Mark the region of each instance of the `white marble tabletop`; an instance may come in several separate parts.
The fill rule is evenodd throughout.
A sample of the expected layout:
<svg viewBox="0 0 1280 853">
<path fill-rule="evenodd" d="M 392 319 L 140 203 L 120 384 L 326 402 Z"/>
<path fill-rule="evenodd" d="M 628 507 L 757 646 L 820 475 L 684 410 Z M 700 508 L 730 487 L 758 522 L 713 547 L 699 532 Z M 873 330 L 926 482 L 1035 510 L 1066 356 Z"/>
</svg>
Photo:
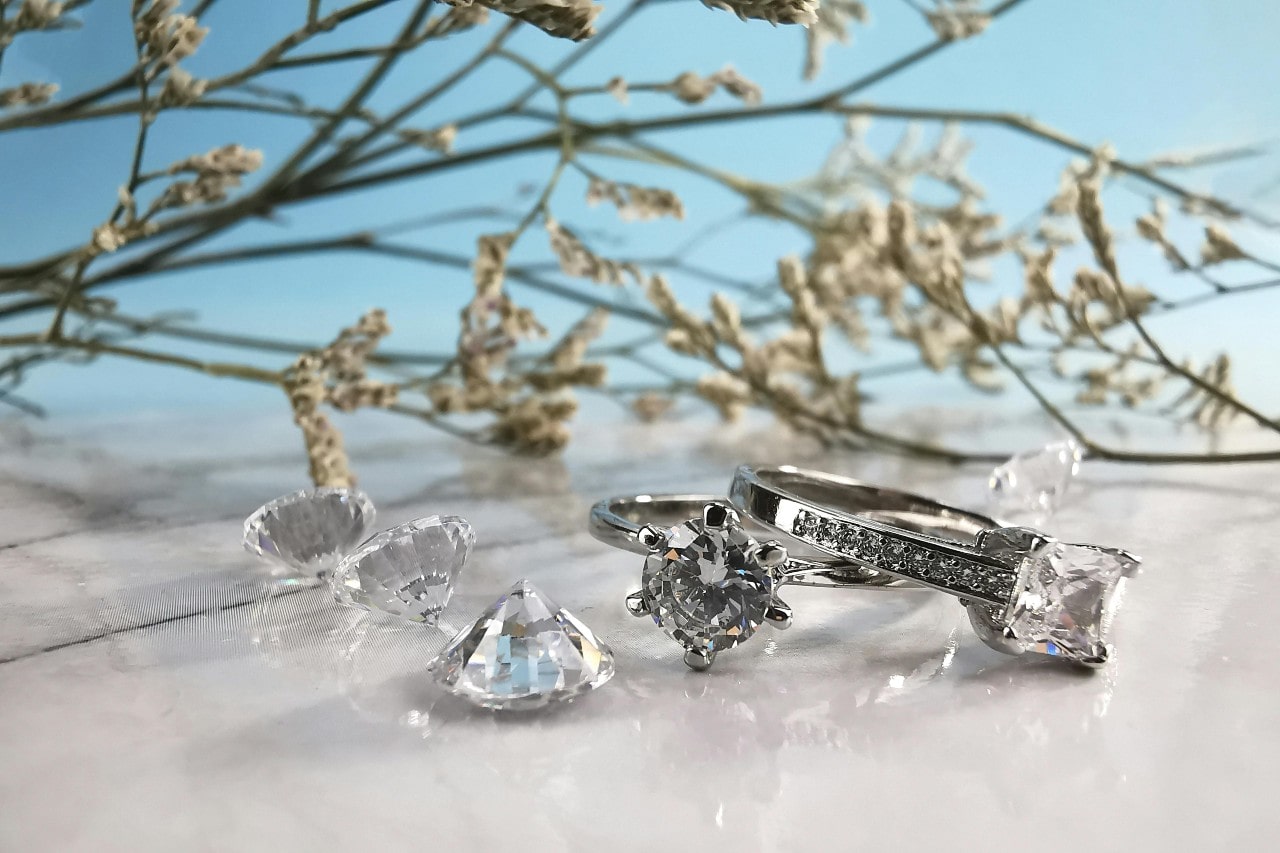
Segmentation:
<svg viewBox="0 0 1280 853">
<path fill-rule="evenodd" d="M 1280 479 L 1275 466 L 1152 469 L 1091 465 L 1049 528 L 1065 537 L 1120 545 L 1145 555 L 1147 570 L 1128 587 L 1115 633 L 1118 655 L 1096 674 L 999 656 L 976 640 L 955 601 L 940 594 L 801 590 L 789 594 L 797 624 L 725 655 L 704 675 L 685 669 L 674 643 L 621 605 L 638 580 L 641 558 L 598 545 L 583 528 L 588 505 L 604 494 L 656 490 L 722 490 L 737 461 L 799 461 L 968 503 L 980 497 L 984 472 L 879 456 L 819 453 L 779 433 L 749 429 L 712 439 L 705 428 L 587 427 L 563 459 L 520 461 L 370 417 L 348 443 L 384 525 L 439 511 L 466 515 L 480 536 L 445 622 L 456 627 L 520 576 L 528 576 L 612 643 L 620 674 L 602 690 L 556 711 L 511 718 L 472 709 L 438 693 L 422 669 L 446 638 L 443 630 L 401 625 L 336 607 L 319 587 L 280 576 L 239 548 L 241 519 L 263 500 L 304 485 L 296 437 L 280 415 L 163 415 L 104 421 L 0 424 L 0 849 L 17 851 L 320 850 L 1134 850 L 1273 849 L 1280 824 L 1280 645 L 1273 631 L 1280 590 L 1273 577 L 1280 540 Z"/>
</svg>

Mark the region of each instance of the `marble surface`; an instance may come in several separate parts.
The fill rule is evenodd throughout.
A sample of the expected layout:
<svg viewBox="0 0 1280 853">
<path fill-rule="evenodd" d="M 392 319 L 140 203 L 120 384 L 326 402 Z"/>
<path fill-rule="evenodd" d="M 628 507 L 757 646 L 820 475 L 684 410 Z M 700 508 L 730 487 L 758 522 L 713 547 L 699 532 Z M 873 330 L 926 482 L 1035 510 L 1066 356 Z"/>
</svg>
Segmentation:
<svg viewBox="0 0 1280 853">
<path fill-rule="evenodd" d="M 777 433 L 750 429 L 712 440 L 696 428 L 582 427 L 579 443 L 561 460 L 514 460 L 378 420 L 349 444 L 384 526 L 438 511 L 470 517 L 480 538 L 444 627 L 458 626 L 516 578 L 528 575 L 614 645 L 620 674 L 602 691 L 553 712 L 511 718 L 473 710 L 437 692 L 422 672 L 446 633 L 340 609 L 315 585 L 279 575 L 238 548 L 241 520 L 260 502 L 303 485 L 295 436 L 279 416 L 165 415 L 89 423 L 0 423 L 0 849 L 17 851 L 422 849 L 693 850 L 1076 850 L 1271 849 L 1280 826 L 1280 698 L 1275 631 L 1280 497 L 1276 466 L 1144 469 L 1093 464 L 1049 527 L 1064 537 L 1125 546 L 1145 556 L 1147 571 L 1128 587 L 1116 628 L 1117 657 L 1093 675 L 998 655 L 975 640 L 954 600 L 928 593 L 793 590 L 794 628 L 760 635 L 701 675 L 685 670 L 675 645 L 648 622 L 627 616 L 621 598 L 637 586 L 641 559 L 597 544 L 583 526 L 589 503 L 609 493 L 679 489 L 721 491 L 737 461 L 798 461 L 971 504 L 981 495 L 984 471 L 884 457 L 822 453 Z"/>
</svg>

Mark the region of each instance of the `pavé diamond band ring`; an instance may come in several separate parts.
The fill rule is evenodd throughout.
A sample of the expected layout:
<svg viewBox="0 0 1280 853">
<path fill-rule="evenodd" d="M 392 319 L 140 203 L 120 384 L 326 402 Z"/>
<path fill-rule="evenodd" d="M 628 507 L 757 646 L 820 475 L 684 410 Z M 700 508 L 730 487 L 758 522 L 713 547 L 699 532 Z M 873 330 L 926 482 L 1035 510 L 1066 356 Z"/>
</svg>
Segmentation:
<svg viewBox="0 0 1280 853">
<path fill-rule="evenodd" d="M 730 488 L 730 500 L 747 516 L 817 549 L 860 566 L 949 593 L 961 599 L 980 638 L 991 647 L 1010 654 L 1039 653 L 1090 666 L 1102 665 L 1112 651 L 1107 637 L 1123 579 L 1137 573 L 1139 558 L 1122 550 L 1062 542 L 1031 528 L 1002 526 L 993 519 L 918 496 L 820 472 L 787 467 L 753 469 L 744 465 L 737 471 Z"/>
<path fill-rule="evenodd" d="M 589 524 L 592 534 L 606 544 L 646 556 L 641 589 L 626 598 L 627 609 L 636 616 L 649 616 L 685 649 L 684 663 L 697 670 L 709 668 L 717 654 L 748 640 L 763 623 L 785 629 L 792 621 L 792 609 L 777 595 L 783 584 L 872 589 L 920 586 L 840 558 L 821 555 L 811 559 L 792 554 L 779 542 L 759 539 L 725 499 L 710 495 L 643 495 L 603 500 L 592 508 Z"/>
</svg>

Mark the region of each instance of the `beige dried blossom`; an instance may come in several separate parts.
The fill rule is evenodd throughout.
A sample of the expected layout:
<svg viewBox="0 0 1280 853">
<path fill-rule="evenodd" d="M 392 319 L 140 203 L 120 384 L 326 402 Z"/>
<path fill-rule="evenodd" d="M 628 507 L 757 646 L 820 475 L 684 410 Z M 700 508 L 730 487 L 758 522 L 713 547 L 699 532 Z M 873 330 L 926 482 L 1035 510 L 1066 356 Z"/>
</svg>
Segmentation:
<svg viewBox="0 0 1280 853">
<path fill-rule="evenodd" d="M 229 144 L 200 155 L 195 155 L 174 163 L 166 170 L 166 174 L 194 173 L 194 179 L 176 181 L 169 185 L 155 204 L 155 210 L 189 206 L 195 204 L 212 204 L 225 200 L 229 190 L 239 186 L 244 176 L 260 168 L 263 162 L 263 153 L 259 150 L 246 148 L 238 144 Z"/>
<path fill-rule="evenodd" d="M 325 403 L 341 411 L 351 411 L 364 407 L 388 407 L 398 402 L 398 387 L 371 379 L 366 374 L 369 358 L 390 330 L 384 311 L 376 309 L 366 314 L 355 324 L 342 330 L 332 343 L 323 348 L 301 354 L 284 373 L 283 384 L 297 424 L 302 431 L 313 481 L 320 486 L 351 486 L 355 483 L 340 433 L 319 409 Z"/>
<path fill-rule="evenodd" d="M 957 41 L 978 35 L 985 31 L 992 21 L 991 16 L 981 8 L 979 0 L 935 0 L 937 9 L 926 13 L 926 19 L 940 40 L 947 41 Z"/>
<path fill-rule="evenodd" d="M 1180 271 L 1189 269 L 1190 265 L 1185 257 L 1166 235 L 1167 207 L 1162 199 L 1156 198 L 1153 202 L 1151 211 L 1135 221 L 1137 233 L 1143 238 L 1160 247 L 1164 255 L 1174 269 Z"/>
<path fill-rule="evenodd" d="M 141 3 L 135 3 L 135 14 L 134 31 L 137 42 L 145 47 L 148 57 L 163 65 L 172 66 L 194 54 L 209 32 L 208 28 L 199 26 L 198 21 L 191 16 L 174 13 L 181 0 L 152 0 L 151 5 L 144 10 L 138 11 Z"/>
<path fill-rule="evenodd" d="M 639 420 L 646 423 L 651 423 L 661 419 L 669 413 L 674 406 L 674 400 L 669 396 L 653 392 L 647 392 L 637 396 L 631 403 L 631 409 Z"/>
<path fill-rule="evenodd" d="M 1093 252 L 1098 263 L 1117 284 L 1120 280 L 1114 245 L 1114 235 L 1106 222 L 1101 197 L 1101 179 L 1086 175 L 1078 183 L 1077 214 L 1082 231 Z"/>
<path fill-rule="evenodd" d="M 721 371 L 701 376 L 696 383 L 696 393 L 714 406 L 723 420 L 730 422 L 738 420 L 751 400 L 751 388 L 745 381 L 729 373 Z"/>
<path fill-rule="evenodd" d="M 671 349 L 687 354 L 708 354 L 714 352 L 717 340 L 713 329 L 679 304 L 665 276 L 658 274 L 650 277 L 646 290 L 646 295 L 650 302 L 668 321 L 672 327 L 666 334 L 666 343 Z"/>
<path fill-rule="evenodd" d="M 494 11 L 525 21 L 553 36 L 579 41 L 595 34 L 593 23 L 604 7 L 587 0 L 474 0 L 478 4 L 486 6 Z M 472 5 L 473 0 L 446 0 L 451 6 L 464 7 Z"/>
<path fill-rule="evenodd" d="M 37 106 L 47 103 L 59 89 L 58 84 L 28 82 L 15 87 L 0 90 L 0 109 L 8 108 L 16 106 Z"/>
<path fill-rule="evenodd" d="M 667 216 L 679 220 L 684 220 L 685 211 L 682 201 L 674 192 L 665 189 L 642 187 L 634 184 L 613 182 L 596 177 L 591 177 L 585 200 L 590 207 L 603 202 L 614 204 L 622 221 L 647 221 Z"/>
<path fill-rule="evenodd" d="M 13 32 L 39 30 L 47 28 L 56 23 L 63 13 L 66 3 L 49 0 L 25 0 L 13 19 L 11 25 Z"/>
<path fill-rule="evenodd" d="M 723 69 L 707 77 L 703 77 L 693 72 L 684 72 L 662 88 L 672 92 L 678 100 L 688 104 L 698 104 L 704 102 L 719 88 L 748 105 L 757 105 L 762 100 L 762 91 L 759 86 L 741 75 L 730 66 L 726 65 Z"/>
<path fill-rule="evenodd" d="M 547 359 L 557 370 L 568 370 L 581 366 L 589 345 L 603 334 L 609 319 L 609 312 L 602 308 L 595 308 L 580 321 L 569 329 L 549 353 Z"/>
<path fill-rule="evenodd" d="M 805 26 L 812 24 L 817 20 L 819 8 L 819 0 L 701 0 L 708 8 L 730 11 L 743 20 L 753 19 L 767 21 L 775 25 L 782 24 L 797 24 Z"/>
<path fill-rule="evenodd" d="M 440 25 L 441 34 L 460 32 L 488 23 L 489 11 L 485 6 L 476 3 L 472 3 L 465 5 L 461 3 L 453 3 L 445 13 Z"/>
<path fill-rule="evenodd" d="M 97 252 L 108 253 L 116 251 L 127 243 L 128 237 L 121 228 L 113 223 L 106 223 L 94 229 L 91 239 L 91 245 Z"/>
<path fill-rule="evenodd" d="M 458 131 L 456 124 L 448 124 L 432 130 L 405 129 L 397 132 L 401 139 L 426 150 L 438 152 L 448 155 L 452 155 Z"/>
<path fill-rule="evenodd" d="M 556 256 L 562 271 L 567 275 L 586 278 L 598 283 L 605 283 L 617 286 L 624 284 L 628 274 L 638 283 L 643 279 L 638 267 L 633 263 L 617 261 L 600 256 L 588 249 L 574 233 L 549 215 L 544 220 L 544 226 L 553 252 Z"/>
<path fill-rule="evenodd" d="M 628 84 L 624 78 L 620 76 L 614 76 L 605 85 L 604 90 L 622 104 L 626 106 L 629 102 Z"/>
<path fill-rule="evenodd" d="M 164 107 L 180 107 L 187 106 L 199 100 L 204 94 L 209 83 L 205 80 L 195 78 L 181 67 L 175 66 L 170 69 L 158 98 L 159 106 Z"/>
<path fill-rule="evenodd" d="M 859 0 L 822 0 L 816 12 L 816 17 L 806 31 L 806 55 L 803 74 L 806 80 L 815 79 L 821 71 L 825 50 L 832 41 L 847 44 L 850 40 L 850 30 L 853 23 L 868 23 L 869 14 L 865 4 Z"/>
<path fill-rule="evenodd" d="M 1248 255 L 1239 246 L 1224 228 L 1216 224 L 1211 224 L 1205 227 L 1205 241 L 1200 250 L 1201 262 L 1204 266 L 1214 265 L 1228 261 L 1246 259 Z"/>
<path fill-rule="evenodd" d="M 493 443 L 507 447 L 517 452 L 538 455 L 548 454 L 561 449 L 567 444 L 571 436 L 566 424 L 577 412 L 577 403 L 573 398 L 564 396 L 530 396 L 500 407 L 494 424 L 486 430 L 486 438 Z"/>
</svg>

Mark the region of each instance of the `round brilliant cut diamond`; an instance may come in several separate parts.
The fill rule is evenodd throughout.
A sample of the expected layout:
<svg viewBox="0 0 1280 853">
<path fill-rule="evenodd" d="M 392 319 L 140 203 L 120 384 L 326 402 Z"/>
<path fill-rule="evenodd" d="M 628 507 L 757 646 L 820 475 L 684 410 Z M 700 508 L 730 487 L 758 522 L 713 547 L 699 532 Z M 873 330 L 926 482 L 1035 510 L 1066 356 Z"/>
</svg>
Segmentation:
<svg viewBox="0 0 1280 853">
<path fill-rule="evenodd" d="M 735 518 L 728 518 L 721 527 L 709 527 L 700 519 L 690 520 L 672 529 L 662 549 L 651 554 L 646 560 L 643 576 L 643 587 L 655 622 L 686 648 L 713 653 L 732 648 L 750 637 L 764 620 L 773 599 L 774 576 L 756 558 L 756 543 Z"/>
</svg>

